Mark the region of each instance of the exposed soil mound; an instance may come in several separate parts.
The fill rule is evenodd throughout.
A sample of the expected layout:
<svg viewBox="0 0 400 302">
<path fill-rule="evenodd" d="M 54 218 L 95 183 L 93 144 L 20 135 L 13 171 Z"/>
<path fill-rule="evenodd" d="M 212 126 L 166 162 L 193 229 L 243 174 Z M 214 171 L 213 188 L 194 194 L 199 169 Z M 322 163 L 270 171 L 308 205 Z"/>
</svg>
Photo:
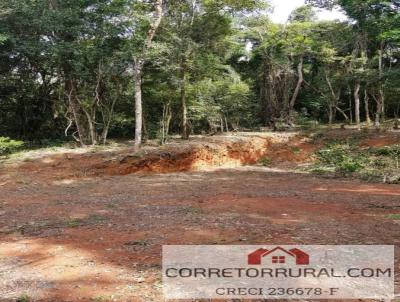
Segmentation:
<svg viewBox="0 0 400 302">
<path fill-rule="evenodd" d="M 270 139 L 264 138 L 235 139 L 227 142 L 220 141 L 216 142 L 191 143 L 183 147 L 173 145 L 145 154 L 125 155 L 110 162 L 104 163 L 95 167 L 96 173 L 114 175 L 124 175 L 139 172 L 152 172 L 161 173 L 191 171 L 199 171 L 217 167 L 236 167 L 246 165 L 256 164 L 261 158 L 267 154 L 271 143 Z"/>
<path fill-rule="evenodd" d="M 341 141 L 351 140 L 356 142 L 361 148 L 366 148 L 400 143 L 399 135 L 395 133 L 388 133 L 384 134 L 373 132 L 368 133 L 352 131 L 335 130 L 308 135 L 296 133 L 242 133 L 234 135 L 207 137 L 196 137 L 186 142 L 179 140 L 173 141 L 167 145 L 161 147 L 147 146 L 140 152 L 134 152 L 133 148 L 124 146 L 118 149 L 99 151 L 95 149 L 86 149 L 66 150 L 50 154 L 44 154 L 27 157 L 22 161 L 7 166 L 7 174 L 0 173 L 0 183 L 14 182 L 17 177 L 21 178 L 24 173 L 33 173 L 42 179 L 61 181 L 67 179 L 74 179 L 105 175 L 125 175 L 133 173 L 163 173 L 208 170 L 218 168 L 230 168 L 260 163 L 280 167 L 294 167 L 300 164 L 309 163 L 314 160 L 314 153 L 331 141 Z"/>
</svg>

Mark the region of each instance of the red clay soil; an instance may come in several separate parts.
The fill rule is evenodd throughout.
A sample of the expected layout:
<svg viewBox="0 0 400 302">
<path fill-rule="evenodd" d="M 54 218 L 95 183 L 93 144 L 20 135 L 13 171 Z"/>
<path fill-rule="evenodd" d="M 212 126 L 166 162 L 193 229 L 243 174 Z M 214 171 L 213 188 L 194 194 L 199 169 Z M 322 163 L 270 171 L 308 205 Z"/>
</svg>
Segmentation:
<svg viewBox="0 0 400 302">
<path fill-rule="evenodd" d="M 355 181 L 315 177 L 311 175 L 276 171 L 260 167 L 237 167 L 243 164 L 256 162 L 259 156 L 276 156 L 276 160 L 287 160 L 286 154 L 280 153 L 272 138 L 262 137 L 232 147 L 231 142 L 215 151 L 214 141 L 208 151 L 186 148 L 181 152 L 186 156 L 171 154 L 167 157 L 144 155 L 151 159 L 145 163 L 138 157 L 127 158 L 121 170 L 110 169 L 108 164 L 123 160 L 131 152 L 127 150 L 116 154 L 54 155 L 20 165 L 6 166 L 0 180 L 0 301 L 10 301 L 25 294 L 37 301 L 163 301 L 161 277 L 161 247 L 165 244 L 387 244 L 400 245 L 400 223 L 389 214 L 400 214 L 400 185 L 371 184 Z M 297 137 L 288 144 L 282 141 L 283 146 L 297 155 L 310 141 Z M 236 167 L 210 171 L 211 164 Z M 310 160 L 312 146 L 309 155 L 300 155 L 294 161 Z M 131 173 L 136 171 L 157 171 L 170 173 Z M 396 249 L 396 258 L 400 259 L 400 251 Z M 400 284 L 396 283 L 397 292 L 400 293 Z M 141 167 L 136 170 L 125 167 Z M 163 149 L 158 154 L 167 152 Z M 255 150 L 248 151 L 249 146 Z"/>
<path fill-rule="evenodd" d="M 256 135 L 253 134 L 194 139 L 184 144 L 180 142 L 174 142 L 161 148 L 145 148 L 141 153 L 134 153 L 133 148 L 125 148 L 121 150 L 110 152 L 97 152 L 92 150 L 73 152 L 64 151 L 32 159 L 26 158 L 24 162 L 16 165 L 8 166 L 4 169 L 0 169 L 0 186 L 4 179 L 13 182 L 14 178 L 9 175 L 22 172 L 37 174 L 39 180 L 45 178 L 51 180 L 77 179 L 96 176 L 111 175 L 125 175 L 133 173 L 163 173 L 193 171 L 204 171 L 218 167 L 232 168 L 247 165 L 253 165 L 266 157 L 275 166 L 290 166 L 312 162 L 314 152 L 320 149 L 327 141 L 344 141 L 350 137 L 356 138 L 361 148 L 378 147 L 400 143 L 400 134 L 392 133 L 363 133 L 351 130 L 333 130 L 324 133 L 321 138 L 293 133 L 271 134 L 260 133 Z"/>
<path fill-rule="evenodd" d="M 141 153 L 134 153 L 133 148 L 126 148 L 122 150 L 111 152 L 94 152 L 89 150 L 85 152 L 63 152 L 32 159 L 26 158 L 23 163 L 16 165 L 9 165 L 0 172 L 0 185 L 2 179 L 14 180 L 11 174 L 24 172 L 38 175 L 38 179 L 57 180 L 82 178 L 107 175 L 125 175 L 133 173 L 163 173 L 193 171 L 203 171 L 218 167 L 230 168 L 256 164 L 260 159 L 267 157 L 275 163 L 285 162 L 296 163 L 308 162 L 312 160 L 312 154 L 319 147 L 311 143 L 309 138 L 295 134 L 283 135 L 261 135 L 255 136 L 227 136 L 192 140 L 184 144 L 180 142 L 170 144 L 161 148 L 145 148 Z"/>
<path fill-rule="evenodd" d="M 374 137 L 376 138 L 372 138 L 364 140 L 361 144 L 362 147 L 383 147 L 392 145 L 397 144 L 399 144 L 399 138 L 397 137 Z"/>
</svg>

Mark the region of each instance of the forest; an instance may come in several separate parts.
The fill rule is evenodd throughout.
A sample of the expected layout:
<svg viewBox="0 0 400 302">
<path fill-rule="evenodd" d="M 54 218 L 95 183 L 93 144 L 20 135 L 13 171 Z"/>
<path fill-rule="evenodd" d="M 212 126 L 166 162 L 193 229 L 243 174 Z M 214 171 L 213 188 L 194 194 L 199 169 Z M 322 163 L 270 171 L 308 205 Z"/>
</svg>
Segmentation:
<svg viewBox="0 0 400 302">
<path fill-rule="evenodd" d="M 193 135 L 267 128 L 283 130 L 306 124 L 354 125 L 358 128 L 378 128 L 387 120 L 393 120 L 393 127 L 397 127 L 400 110 L 400 2 L 396 0 L 308 0 L 307 4 L 294 10 L 285 24 L 275 24 L 266 13 L 274 8 L 264 0 L 39 0 L 2 0 L 0 4 L 0 136 L 27 141 L 40 141 L 49 139 L 74 140 L 83 146 L 105 144 L 108 138 L 135 138 L 136 149 L 148 139 L 157 139 L 164 144 L 171 134 L 179 134 L 184 140 Z M 340 8 L 347 16 L 347 21 L 318 21 L 315 13 L 318 8 L 331 9 Z"/>
</svg>

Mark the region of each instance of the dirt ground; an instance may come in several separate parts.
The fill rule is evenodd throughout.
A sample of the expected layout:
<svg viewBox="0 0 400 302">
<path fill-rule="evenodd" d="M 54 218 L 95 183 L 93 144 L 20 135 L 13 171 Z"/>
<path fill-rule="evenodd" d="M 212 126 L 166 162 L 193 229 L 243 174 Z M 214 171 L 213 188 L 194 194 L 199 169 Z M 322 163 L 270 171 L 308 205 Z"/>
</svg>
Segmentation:
<svg viewBox="0 0 400 302">
<path fill-rule="evenodd" d="M 13 301 L 24 294 L 36 301 L 163 301 L 161 277 L 161 246 L 167 244 L 386 244 L 400 246 L 400 220 L 391 219 L 389 214 L 400 214 L 400 185 L 373 184 L 352 180 L 323 178 L 287 169 L 311 161 L 313 152 L 318 148 L 320 142 L 293 134 L 268 135 L 245 134 L 233 137 L 197 138 L 183 147 L 177 143 L 161 148 L 148 147 L 140 154 L 133 154 L 131 147 L 111 151 L 60 151 L 47 154 L 32 153 L 18 161 L 4 163 L 0 170 L 0 301 Z M 361 143 L 365 146 L 400 143 L 398 135 L 374 135 L 365 138 Z M 254 166 L 261 156 L 271 156 L 277 164 L 272 168 Z M 399 275 L 395 289 L 400 293 Z M 400 250 L 396 249 L 396 258 L 400 260 Z M 396 267 L 399 274 L 400 265 L 398 261 Z"/>
</svg>

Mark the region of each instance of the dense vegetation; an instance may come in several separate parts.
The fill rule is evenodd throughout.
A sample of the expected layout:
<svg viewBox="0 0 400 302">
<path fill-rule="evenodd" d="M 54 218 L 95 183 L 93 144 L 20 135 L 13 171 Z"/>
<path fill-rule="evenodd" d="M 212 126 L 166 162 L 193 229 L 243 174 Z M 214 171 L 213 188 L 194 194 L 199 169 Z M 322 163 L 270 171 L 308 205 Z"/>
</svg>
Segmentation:
<svg viewBox="0 0 400 302">
<path fill-rule="evenodd" d="M 366 147 L 360 146 L 358 139 L 361 139 L 364 133 L 360 133 L 358 136 L 354 136 L 342 141 L 333 141 L 327 142 L 323 149 L 319 150 L 316 154 L 316 162 L 310 167 L 312 172 L 320 174 L 335 174 L 339 176 L 349 176 L 353 177 L 357 176 L 362 179 L 373 182 L 396 183 L 400 183 L 400 177 L 399 173 L 400 163 L 400 145 L 394 145 L 382 147 Z"/>
<path fill-rule="evenodd" d="M 184 139 L 195 133 L 211 133 L 266 126 L 273 128 L 290 127 L 309 121 L 332 123 L 337 122 L 378 127 L 386 117 L 397 118 L 400 112 L 400 15 L 400 1 L 366 0 L 309 0 L 307 5 L 294 10 L 286 25 L 272 23 L 264 12 L 269 9 L 268 3 L 261 0 L 35 0 L 1 0 L 0 5 L 0 136 L 29 140 L 69 137 L 83 145 L 105 143 L 108 136 L 136 138 L 136 147 L 146 138 L 158 138 L 164 143 L 170 133 L 180 133 Z M 339 5 L 349 17 L 347 22 L 318 21 L 315 16 L 316 7 L 331 8 Z"/>
</svg>

